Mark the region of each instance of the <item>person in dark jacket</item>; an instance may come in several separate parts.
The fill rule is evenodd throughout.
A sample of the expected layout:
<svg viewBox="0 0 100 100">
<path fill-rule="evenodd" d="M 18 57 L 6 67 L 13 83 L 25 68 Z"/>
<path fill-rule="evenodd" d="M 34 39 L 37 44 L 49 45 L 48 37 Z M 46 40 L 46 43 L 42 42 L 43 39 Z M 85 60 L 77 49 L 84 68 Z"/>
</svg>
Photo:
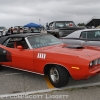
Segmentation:
<svg viewBox="0 0 100 100">
<path fill-rule="evenodd" d="M 6 36 L 11 34 L 11 31 L 10 33 L 11 29 L 12 28 L 9 28 L 6 34 Z"/>
<path fill-rule="evenodd" d="M 12 35 L 13 33 L 13 27 L 11 27 L 10 32 Z"/>
<path fill-rule="evenodd" d="M 18 26 L 17 33 L 20 34 L 20 26 Z"/>
</svg>

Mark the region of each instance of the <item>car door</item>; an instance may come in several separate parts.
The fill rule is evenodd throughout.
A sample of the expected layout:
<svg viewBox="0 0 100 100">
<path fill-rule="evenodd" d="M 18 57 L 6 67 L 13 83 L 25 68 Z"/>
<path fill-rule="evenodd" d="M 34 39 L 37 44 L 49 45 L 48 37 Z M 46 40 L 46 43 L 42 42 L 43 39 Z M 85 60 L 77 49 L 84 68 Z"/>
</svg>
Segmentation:
<svg viewBox="0 0 100 100">
<path fill-rule="evenodd" d="M 83 46 L 87 45 L 88 42 L 87 37 L 87 31 L 82 31 L 84 32 L 81 32 L 79 37 L 80 39 L 84 39 L 83 45 L 85 45 Z"/>
<path fill-rule="evenodd" d="M 88 40 L 87 38 L 87 42 L 86 40 L 85 45 L 90 46 L 100 46 L 100 40 Z"/>
<path fill-rule="evenodd" d="M 18 41 L 13 40 L 15 39 L 10 38 L 7 43 L 4 43 L 4 45 L 6 45 L 5 49 L 7 49 L 10 53 L 11 51 L 12 61 L 13 62 L 5 62 L 2 64 L 8 65 L 15 68 L 27 70 L 32 71 L 34 71 L 33 62 L 33 50 L 31 50 L 28 48 L 18 49 L 17 46 L 18 48 L 18 44 L 15 48 L 14 43 L 16 42 L 20 42 Z M 27 43 L 25 40 L 23 41 L 26 43 Z M 19 45 L 20 47 L 20 44 Z"/>
</svg>

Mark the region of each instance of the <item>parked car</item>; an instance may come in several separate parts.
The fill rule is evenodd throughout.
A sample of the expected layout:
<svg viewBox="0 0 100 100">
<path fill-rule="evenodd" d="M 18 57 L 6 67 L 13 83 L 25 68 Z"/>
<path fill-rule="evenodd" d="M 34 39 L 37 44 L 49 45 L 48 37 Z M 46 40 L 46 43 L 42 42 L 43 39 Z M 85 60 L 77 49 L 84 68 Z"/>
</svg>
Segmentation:
<svg viewBox="0 0 100 100">
<path fill-rule="evenodd" d="M 28 29 L 28 27 L 23 27 L 23 33 L 27 33 Z"/>
<path fill-rule="evenodd" d="M 63 43 L 58 39 L 52 35 L 48 34 L 32 33 L 28 33 L 24 34 L 18 34 L 1 37 L 0 42 L 0 70 L 4 69 L 3 68 L 3 65 L 13 68 L 26 71 L 38 73 L 42 75 L 48 75 L 49 79 L 54 86 L 58 88 L 67 85 L 70 75 L 73 79 L 77 80 L 86 79 L 90 77 L 95 75 L 100 72 L 100 49 L 91 47 L 92 48 L 86 48 L 81 46 L 75 45 L 68 45 Z"/>
<path fill-rule="evenodd" d="M 86 28 L 84 27 L 77 27 L 73 21 L 54 21 L 50 23 L 49 24 L 48 28 L 49 26 L 49 30 L 47 30 L 47 33 L 49 33 L 53 35 L 58 38 L 66 36 L 77 30 L 80 30 Z"/>
<path fill-rule="evenodd" d="M 38 28 L 32 28 L 31 31 L 32 29 L 32 33 L 41 33 L 41 30 Z"/>
<path fill-rule="evenodd" d="M 23 33 L 30 33 L 28 32 L 33 33 L 40 33 L 41 32 L 39 28 L 35 28 L 31 27 L 32 28 L 27 27 L 23 27 Z"/>
<path fill-rule="evenodd" d="M 100 29 L 85 29 L 83 30 L 79 30 L 72 33 L 65 37 L 63 37 L 62 36 L 61 41 L 68 44 L 83 45 L 86 46 L 84 45 L 96 46 L 100 46 Z"/>
</svg>

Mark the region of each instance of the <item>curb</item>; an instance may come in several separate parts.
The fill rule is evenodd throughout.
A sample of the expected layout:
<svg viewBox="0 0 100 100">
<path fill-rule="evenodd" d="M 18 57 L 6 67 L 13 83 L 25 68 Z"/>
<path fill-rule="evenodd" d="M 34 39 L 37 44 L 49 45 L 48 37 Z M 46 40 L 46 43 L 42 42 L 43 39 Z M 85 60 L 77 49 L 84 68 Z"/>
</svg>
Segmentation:
<svg viewBox="0 0 100 100">
<path fill-rule="evenodd" d="M 4 94 L 0 95 L 0 99 L 1 98 L 13 97 L 18 96 L 24 96 L 31 95 L 39 93 L 43 93 L 47 92 L 45 93 L 49 92 L 61 90 L 65 90 L 69 89 L 80 88 L 89 87 L 96 86 L 100 85 L 100 82 L 96 82 L 98 83 L 93 83 L 80 85 L 72 86 L 60 88 L 48 89 L 35 91 L 24 92 L 18 93 L 8 94 Z"/>
</svg>

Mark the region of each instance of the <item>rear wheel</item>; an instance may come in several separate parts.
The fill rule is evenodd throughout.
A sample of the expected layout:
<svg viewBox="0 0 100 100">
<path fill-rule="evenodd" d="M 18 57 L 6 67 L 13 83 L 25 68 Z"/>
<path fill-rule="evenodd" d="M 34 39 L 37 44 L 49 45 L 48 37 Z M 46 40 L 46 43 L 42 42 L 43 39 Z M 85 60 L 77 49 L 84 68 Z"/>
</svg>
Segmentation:
<svg viewBox="0 0 100 100">
<path fill-rule="evenodd" d="M 4 66 L 0 65 L 0 71 L 3 70 L 3 67 Z"/>
<path fill-rule="evenodd" d="M 58 65 L 51 67 L 49 70 L 48 75 L 50 80 L 53 85 L 54 86 L 58 88 L 61 87 L 66 86 L 69 80 L 69 75 L 68 71 L 64 68 L 60 66 L 56 66 Z"/>
</svg>

